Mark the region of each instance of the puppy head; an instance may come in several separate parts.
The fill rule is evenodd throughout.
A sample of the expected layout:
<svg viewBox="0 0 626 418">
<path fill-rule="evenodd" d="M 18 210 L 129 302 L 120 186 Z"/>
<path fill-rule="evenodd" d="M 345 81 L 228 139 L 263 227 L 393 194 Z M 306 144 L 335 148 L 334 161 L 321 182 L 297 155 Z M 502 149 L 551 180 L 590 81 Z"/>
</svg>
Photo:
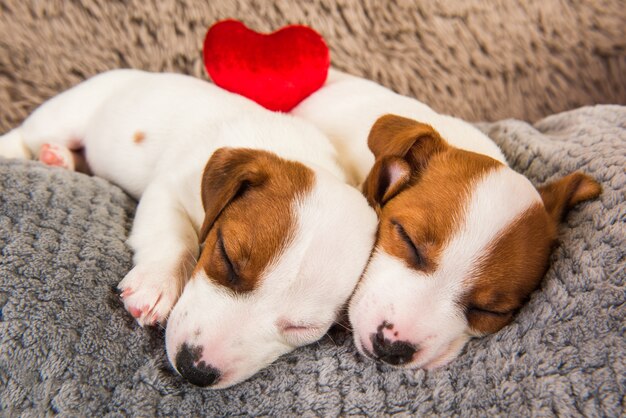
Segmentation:
<svg viewBox="0 0 626 418">
<path fill-rule="evenodd" d="M 200 233 L 201 254 L 191 277 L 168 320 L 166 343 L 169 360 L 186 379 L 197 385 L 223 388 L 242 381 L 283 354 L 297 347 L 314 342 L 324 335 L 351 294 L 364 268 L 373 246 L 377 221 L 374 212 L 359 192 L 322 171 L 314 171 L 299 163 L 285 160 L 271 153 L 257 150 L 221 148 L 214 153 L 204 171 L 202 182 L 202 199 L 206 214 Z"/>
<path fill-rule="evenodd" d="M 525 177 L 489 157 L 455 148 L 447 144 L 431 126 L 388 114 L 379 119 L 371 130 L 368 143 L 377 160 L 363 186 L 366 197 L 379 215 L 379 228 L 373 256 L 350 303 L 349 315 L 358 349 L 366 355 L 394 365 L 406 367 L 433 368 L 447 363 L 457 356 L 469 338 L 495 332 L 512 321 L 515 313 L 538 285 L 547 267 L 550 251 L 557 234 L 557 225 L 569 208 L 581 201 L 597 197 L 602 189 L 595 181 L 581 173 L 574 173 L 536 190 Z"/>
</svg>

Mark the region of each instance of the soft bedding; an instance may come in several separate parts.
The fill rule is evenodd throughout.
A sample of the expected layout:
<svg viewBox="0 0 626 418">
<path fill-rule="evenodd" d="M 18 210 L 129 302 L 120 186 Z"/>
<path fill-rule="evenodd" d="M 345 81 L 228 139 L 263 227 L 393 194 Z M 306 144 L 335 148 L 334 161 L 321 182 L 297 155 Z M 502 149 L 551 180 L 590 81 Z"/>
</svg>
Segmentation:
<svg viewBox="0 0 626 418">
<path fill-rule="evenodd" d="M 624 256 L 626 205 L 626 108 L 618 106 L 594 106 L 554 115 L 533 125 L 513 119 L 478 125 L 503 148 L 512 166 L 538 184 L 580 168 L 602 183 L 604 191 L 600 198 L 574 209 L 560 229 L 560 243 L 553 253 L 551 266 L 541 286 L 513 323 L 492 336 L 471 341 L 461 356 L 449 366 L 433 371 L 395 370 L 358 356 L 348 333 L 339 326 L 320 342 L 290 353 L 246 382 L 225 390 L 211 391 L 191 386 L 173 373 L 165 360 L 162 329 L 140 329 L 120 304 L 112 289 L 131 267 L 131 252 L 125 244 L 136 203 L 118 188 L 103 180 L 30 162 L 0 160 L 0 410 L 3 415 L 39 416 L 55 412 L 71 415 L 276 415 L 381 415 L 401 413 L 456 415 L 593 415 L 618 416 L 624 411 L 626 365 Z"/>
</svg>

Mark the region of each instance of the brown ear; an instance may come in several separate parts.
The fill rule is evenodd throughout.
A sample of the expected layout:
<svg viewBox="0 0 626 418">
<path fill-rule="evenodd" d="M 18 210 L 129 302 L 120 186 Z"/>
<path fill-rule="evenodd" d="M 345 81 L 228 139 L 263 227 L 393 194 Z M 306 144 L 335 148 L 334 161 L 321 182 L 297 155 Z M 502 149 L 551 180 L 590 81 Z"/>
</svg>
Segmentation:
<svg viewBox="0 0 626 418">
<path fill-rule="evenodd" d="M 411 173 L 411 169 L 409 165 L 403 158 L 392 156 L 386 156 L 377 160 L 368 175 L 363 185 L 362 191 L 371 206 L 377 211 L 390 199 L 403 189 L 406 184 L 410 181 Z"/>
<path fill-rule="evenodd" d="M 379 118 L 371 128 L 368 138 L 368 146 L 377 159 L 386 156 L 395 156 L 405 158 L 414 170 L 423 169 L 431 157 L 437 153 L 443 151 L 448 145 L 440 136 L 438 132 L 431 126 L 414 120 L 391 114 L 387 114 Z"/>
<path fill-rule="evenodd" d="M 258 151 L 247 149 L 220 148 L 214 152 L 205 167 L 201 184 L 201 194 L 205 215 L 199 236 L 199 241 L 204 242 L 210 230 L 217 219 L 227 205 L 249 187 L 257 186 L 263 183 L 268 175 L 257 157 Z"/>
<path fill-rule="evenodd" d="M 555 222 L 560 222 L 568 211 L 571 208 L 580 202 L 598 197 L 602 190 L 600 184 L 590 177 L 580 172 L 576 172 L 538 188 L 546 209 L 548 213 Z"/>
<path fill-rule="evenodd" d="M 419 174 L 427 165 L 430 159 L 436 154 L 446 149 L 448 145 L 431 126 L 414 120 L 395 115 L 388 114 L 381 117 L 375 122 L 370 131 L 368 138 L 368 146 L 375 156 L 376 161 L 363 186 L 363 192 L 372 206 L 377 210 L 406 186 L 414 174 Z"/>
</svg>

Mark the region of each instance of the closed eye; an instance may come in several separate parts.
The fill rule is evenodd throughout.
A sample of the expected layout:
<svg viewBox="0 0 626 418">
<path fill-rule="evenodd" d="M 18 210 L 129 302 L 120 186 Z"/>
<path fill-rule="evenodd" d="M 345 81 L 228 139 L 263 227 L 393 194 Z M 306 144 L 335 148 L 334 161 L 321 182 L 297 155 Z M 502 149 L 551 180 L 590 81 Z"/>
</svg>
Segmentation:
<svg viewBox="0 0 626 418">
<path fill-rule="evenodd" d="M 226 264 L 227 268 L 227 272 L 228 278 L 227 276 L 228 283 L 233 286 L 237 286 L 241 283 L 241 279 L 239 275 L 236 270 L 234 265 L 229 257 L 225 247 L 221 230 L 218 230 L 218 244 L 220 252 Z"/>
<path fill-rule="evenodd" d="M 393 219 L 392 223 L 394 226 L 400 237 L 405 243 L 410 252 L 412 264 L 418 269 L 422 270 L 426 269 L 427 265 L 427 261 L 422 253 L 415 244 L 410 237 L 402 225 Z"/>
<path fill-rule="evenodd" d="M 323 325 L 306 323 L 292 322 L 284 320 L 280 320 L 277 325 L 280 331 L 283 335 L 291 344 L 298 345 L 308 344 L 321 338 L 327 327 Z"/>
<path fill-rule="evenodd" d="M 468 309 L 469 314 L 470 313 L 481 314 L 494 316 L 501 317 L 506 317 L 512 314 L 512 311 L 495 311 L 490 309 L 486 309 L 474 306 L 470 306 Z"/>
<path fill-rule="evenodd" d="M 298 325 L 291 324 L 284 326 L 282 329 L 283 332 L 295 332 L 308 331 L 315 330 L 318 328 L 317 327 L 310 325 Z"/>
</svg>

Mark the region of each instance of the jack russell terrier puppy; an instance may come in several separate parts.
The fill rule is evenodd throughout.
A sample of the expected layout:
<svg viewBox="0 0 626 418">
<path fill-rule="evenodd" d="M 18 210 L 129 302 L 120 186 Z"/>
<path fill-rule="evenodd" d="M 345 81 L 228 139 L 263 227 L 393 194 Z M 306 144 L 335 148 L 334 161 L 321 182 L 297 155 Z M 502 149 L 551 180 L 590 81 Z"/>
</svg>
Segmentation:
<svg viewBox="0 0 626 418">
<path fill-rule="evenodd" d="M 47 164 L 76 169 L 89 168 L 93 174 L 109 180 L 140 200 L 128 242 L 134 253 L 134 267 L 118 285 L 125 307 L 144 326 L 167 320 L 166 348 L 169 361 L 184 378 L 197 385 L 223 388 L 242 381 L 286 352 L 318 340 L 325 334 L 352 293 L 370 255 L 374 243 L 377 224 L 377 216 L 361 193 L 347 184 L 330 142 L 318 129 L 293 116 L 271 112 L 242 97 L 227 92 L 207 82 L 184 75 L 148 73 L 134 70 L 116 70 L 99 75 L 43 103 L 21 126 L 0 137 L 0 156 L 27 158 L 34 155 Z M 74 151 L 84 149 L 84 160 Z"/>
<path fill-rule="evenodd" d="M 584 174 L 574 173 L 537 189 L 525 177 L 509 168 L 501 151 L 486 135 L 462 120 L 437 113 L 420 101 L 399 95 L 373 82 L 331 70 L 327 84 L 303 101 L 292 113 L 314 123 L 333 141 L 345 170 L 350 172 L 355 183 L 362 183 L 363 192 L 380 217 L 377 239 L 371 259 L 349 305 L 349 316 L 357 349 L 365 355 L 395 366 L 431 369 L 446 364 L 456 357 L 470 338 L 494 333 L 512 321 L 515 314 L 538 285 L 547 268 L 551 248 L 557 236 L 557 225 L 569 208 L 582 201 L 597 197 L 601 191 L 599 184 Z"/>
</svg>

